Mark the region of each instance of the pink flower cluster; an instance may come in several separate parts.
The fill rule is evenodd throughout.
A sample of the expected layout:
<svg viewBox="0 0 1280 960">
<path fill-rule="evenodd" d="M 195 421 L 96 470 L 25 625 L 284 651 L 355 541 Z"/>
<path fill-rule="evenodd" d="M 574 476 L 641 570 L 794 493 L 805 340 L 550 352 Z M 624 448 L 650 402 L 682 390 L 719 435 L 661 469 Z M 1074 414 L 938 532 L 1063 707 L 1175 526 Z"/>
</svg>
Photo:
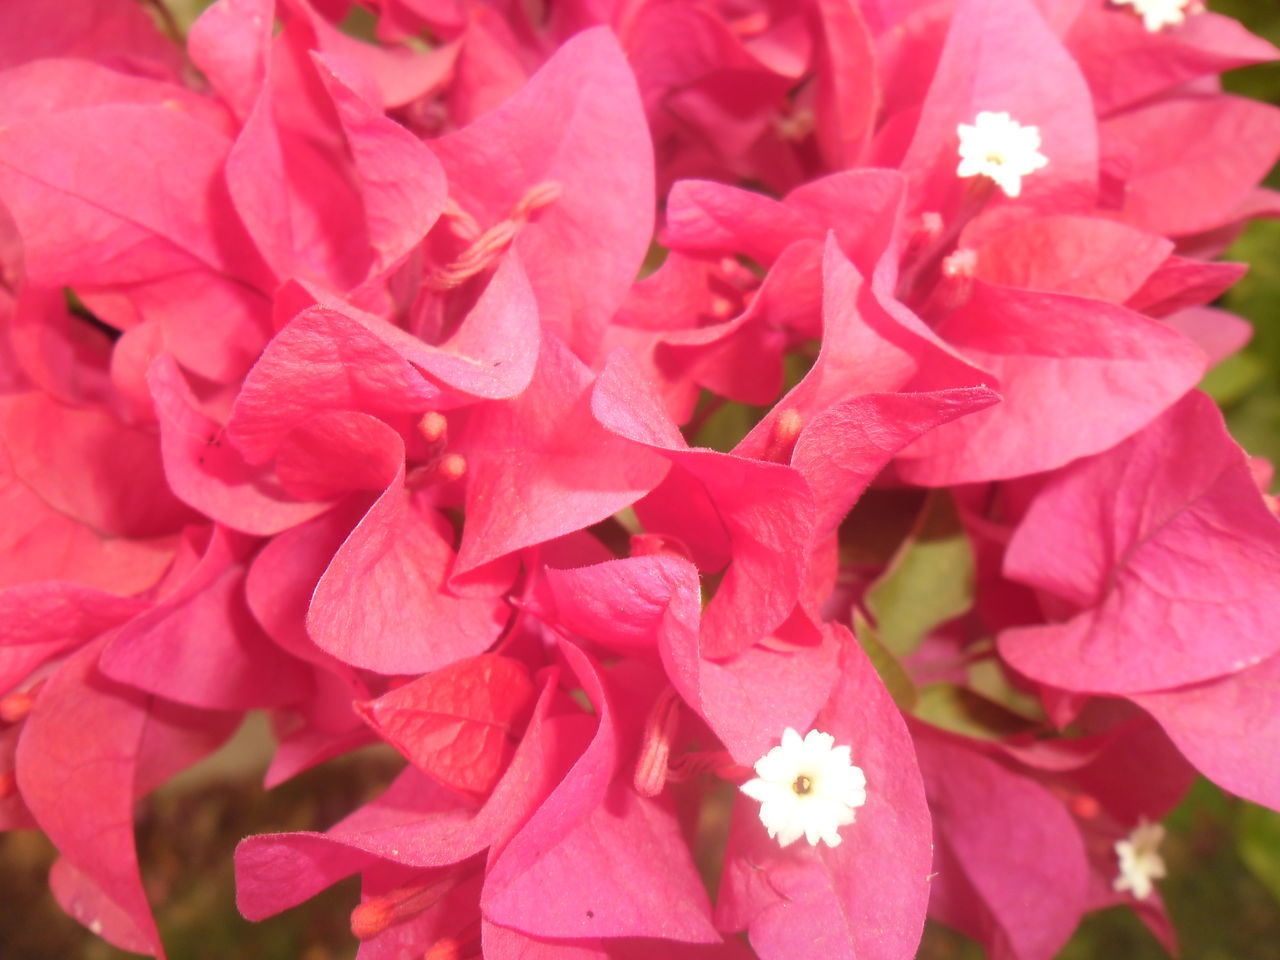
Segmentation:
<svg viewBox="0 0 1280 960">
<path fill-rule="evenodd" d="M 928 913 L 1011 960 L 1049 960 L 1088 910 L 1128 903 L 1168 943 L 1155 827 L 1199 771 L 1235 794 L 1280 809 L 1280 532 L 1266 464 L 1246 459 L 1197 383 L 1210 365 L 1243 345 L 1249 327 L 1211 304 L 1243 271 L 1214 259 L 1249 217 L 1280 214 L 1280 197 L 1256 186 L 1280 153 L 1280 111 L 1221 93 L 1216 74 L 1277 55 L 1234 22 L 1182 3 L 1167 23 L 1132 0 L 370 0 L 378 42 L 340 32 L 345 0 L 217 0 L 176 44 L 131 0 L 6 0 L 0 27 L 0 827 L 42 829 L 61 852 L 49 883 L 66 912 L 123 949 L 163 955 L 133 844 L 134 802 L 221 745 L 248 710 L 269 710 L 278 739 L 268 785 L 366 744 L 390 743 L 409 761 L 390 789 L 325 832 L 250 836 L 236 854 L 239 905 L 249 919 L 268 917 L 355 873 L 364 885 L 350 922 L 363 958 L 610 960 L 639 957 L 908 960 Z"/>
</svg>

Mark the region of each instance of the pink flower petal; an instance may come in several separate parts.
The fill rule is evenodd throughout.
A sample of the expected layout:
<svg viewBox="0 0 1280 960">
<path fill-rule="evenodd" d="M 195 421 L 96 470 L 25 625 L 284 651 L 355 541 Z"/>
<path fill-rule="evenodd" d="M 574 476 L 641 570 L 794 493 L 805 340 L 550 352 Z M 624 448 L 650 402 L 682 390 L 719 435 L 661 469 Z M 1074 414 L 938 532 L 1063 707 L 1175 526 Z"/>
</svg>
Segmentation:
<svg viewBox="0 0 1280 960">
<path fill-rule="evenodd" d="M 228 710 L 276 706 L 301 699 L 309 690 L 308 677 L 302 665 L 275 646 L 251 617 L 244 595 L 244 568 L 237 562 L 244 549 L 244 541 L 215 528 L 202 559 L 183 584 L 162 602 L 124 627 L 104 649 L 98 667 L 112 680 L 192 706 Z"/>
<path fill-rule="evenodd" d="M 1280 695 L 1280 657 L 1274 656 L 1256 665 L 1230 675 L 1189 686 L 1135 695 L 1133 700 L 1153 715 L 1184 755 L 1203 774 L 1236 795 L 1274 809 L 1280 808 L 1280 771 L 1274 761 L 1280 746 L 1280 718 L 1275 707 Z"/>
<path fill-rule="evenodd" d="M 874 670 L 848 632 L 842 629 L 842 650 L 837 683 L 827 705 L 814 721 L 812 727 L 834 735 L 837 744 L 851 746 L 853 761 L 867 777 L 867 803 L 858 809 L 856 822 L 841 829 L 842 843 L 834 848 L 799 845 L 781 851 L 760 824 L 756 802 L 741 796 L 736 800 L 716 920 L 723 930 L 747 929 L 751 945 L 763 960 L 783 960 L 816 951 L 835 960 L 907 960 L 916 954 L 928 899 L 931 856 L 930 819 L 911 741 L 901 717 Z M 773 730 L 774 743 L 782 733 Z"/>
<path fill-rule="evenodd" d="M 455 561 L 452 544 L 453 532 L 446 519 L 425 501 L 411 496 L 404 486 L 403 467 L 341 546 L 316 587 L 307 619 L 308 632 L 319 647 L 348 664 L 387 674 L 416 674 L 438 669 L 463 658 L 484 652 L 498 636 L 509 612 L 505 604 L 496 598 L 456 596 L 446 585 Z"/>
<path fill-rule="evenodd" d="M 518 661 L 493 654 L 482 654 L 428 674 L 369 702 L 358 704 L 356 709 L 381 737 L 401 751 L 413 764 L 444 785 L 480 794 L 488 794 L 510 762 L 517 727 L 531 705 L 535 691 L 526 667 Z"/>
<path fill-rule="evenodd" d="M 227 427 L 227 435 L 249 463 L 265 463 L 275 454 L 288 431 L 317 413 L 328 410 L 354 410 L 389 419 L 391 415 L 420 413 L 432 407 L 440 392 L 392 348 L 359 323 L 333 310 L 318 306 L 300 313 L 271 340 L 244 382 Z"/>
<path fill-rule="evenodd" d="M 1087 866 L 1079 832 L 1068 812 L 1054 796 L 1029 778 L 1016 775 L 974 751 L 940 737 L 920 737 L 915 741 L 937 830 L 935 890 L 930 905 L 930 915 L 980 941 L 989 950 L 1015 960 L 1051 960 L 1074 931 L 1085 910 Z"/>
<path fill-rule="evenodd" d="M 284 530 L 325 510 L 326 504 L 292 500 L 263 469 L 251 467 L 223 436 L 224 428 L 198 410 L 194 396 L 173 358 L 165 355 L 153 362 L 148 378 L 160 422 L 161 450 L 170 487 L 182 501 L 230 527 L 250 534 L 267 535 Z"/>
<path fill-rule="evenodd" d="M 950 211 L 964 189 L 965 181 L 956 176 L 959 124 L 971 124 L 980 111 L 1006 112 L 1019 124 L 1038 127 L 1042 142 L 1041 153 L 1050 159 L 1048 166 L 1025 179 L 1022 203 L 1090 205 L 1097 188 L 1097 130 L 1091 97 L 1077 64 L 1045 22 L 1032 0 L 964 0 L 958 3 L 903 168 L 913 174 L 923 193 L 918 202 L 923 210 Z"/>
<path fill-rule="evenodd" d="M 1124 184 L 1122 218 L 1147 231 L 1174 236 L 1197 233 L 1234 221 L 1234 211 L 1271 167 L 1280 147 L 1280 109 L 1256 101 L 1233 97 L 1182 96 L 1163 99 L 1117 115 L 1101 124 L 1102 152 Z"/>
<path fill-rule="evenodd" d="M 635 502 L 660 482 L 669 467 L 660 455 L 605 431 L 591 414 L 591 376 L 578 360 L 555 340 L 545 339 L 533 381 L 517 399 L 478 406 L 468 419 L 466 439 L 458 444 L 468 461 L 467 513 L 457 567 L 458 574 L 474 570 L 517 549 L 561 536 L 596 522 Z"/>
<path fill-rule="evenodd" d="M 1160 324 L 1117 306 L 1061 295 L 992 287 L 976 282 L 971 301 L 945 319 L 938 332 L 974 362 L 998 377 L 1002 404 L 931 431 L 904 452 L 900 465 L 904 478 L 932 486 L 1020 476 L 1054 468 L 1074 459 L 1104 450 L 1140 429 L 1196 384 L 1206 368 L 1206 358 L 1194 344 Z"/>
<path fill-rule="evenodd" d="M 624 298 L 646 254 L 652 233 L 653 180 L 652 147 L 631 69 L 610 30 L 596 29 L 582 32 L 564 44 L 512 99 L 462 130 L 430 144 L 448 174 L 450 197 L 485 226 L 506 218 L 526 191 L 543 182 L 560 184 L 561 194 L 519 233 L 514 245 L 529 273 L 544 326 L 586 360 L 594 360 L 605 325 Z"/>
<path fill-rule="evenodd" d="M 161 957 L 163 952 L 139 874 L 133 832 L 134 783 L 138 749 L 147 720 L 144 700 L 103 687 L 94 667 L 101 645 L 93 643 L 75 654 L 47 682 L 31 715 L 26 719 L 17 754 L 18 787 L 41 828 L 83 878 L 81 884 L 91 908 L 100 896 L 115 905 L 104 915 L 118 941 Z M 86 911 L 76 915 L 91 926 L 97 917 Z"/>
<path fill-rule="evenodd" d="M 1272 626 L 1280 614 L 1272 584 L 1280 557 L 1280 525 L 1264 505 L 1242 453 L 1225 431 L 1220 414 L 1206 396 L 1196 393 L 1183 400 L 1141 433 L 1112 450 L 1066 469 L 1037 497 L 1011 542 L 1005 563 L 1006 576 L 1028 584 L 1080 611 L 1064 622 L 1005 631 L 999 638 L 1000 652 L 1020 673 L 1067 690 L 1107 693 L 1153 691 L 1224 675 L 1261 661 L 1280 649 L 1280 638 Z"/>
<path fill-rule="evenodd" d="M 560 647 L 594 704 L 600 720 L 595 736 L 568 774 L 490 867 L 482 899 L 483 913 L 492 921 L 539 937 L 646 936 L 697 943 L 717 943 L 721 938 L 710 922 L 710 905 L 672 811 L 663 802 L 638 796 L 627 779 L 611 784 L 618 761 L 615 722 L 609 697 L 594 665 L 570 643 Z M 557 890 L 555 898 L 546 898 L 548 888 Z"/>
</svg>

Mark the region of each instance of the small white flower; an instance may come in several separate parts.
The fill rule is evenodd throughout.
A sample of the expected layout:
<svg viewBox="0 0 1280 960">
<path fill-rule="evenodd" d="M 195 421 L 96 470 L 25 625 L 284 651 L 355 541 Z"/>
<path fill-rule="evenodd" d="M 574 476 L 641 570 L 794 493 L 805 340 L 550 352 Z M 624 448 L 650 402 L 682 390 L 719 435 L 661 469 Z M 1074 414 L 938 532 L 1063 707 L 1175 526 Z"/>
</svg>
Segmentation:
<svg viewBox="0 0 1280 960">
<path fill-rule="evenodd" d="M 1115 0 L 1116 5 L 1132 7 L 1135 13 L 1142 17 L 1145 29 L 1150 32 L 1157 32 L 1166 27 L 1179 25 L 1184 22 L 1187 12 L 1202 9 L 1199 0 Z"/>
<path fill-rule="evenodd" d="M 771 836 L 784 848 L 804 836 L 812 846 L 821 840 L 833 847 L 841 842 L 839 827 L 855 822 L 854 809 L 866 803 L 866 779 L 862 770 L 852 764 L 850 746 L 836 746 L 833 735 L 813 730 L 802 739 L 795 729 L 785 728 L 780 745 L 772 749 L 754 765 L 757 777 L 742 785 L 741 791 L 761 803 L 760 818 Z"/>
<path fill-rule="evenodd" d="M 1048 158 L 1039 152 L 1041 140 L 1038 128 L 1033 126 L 1021 126 L 1007 112 L 978 112 L 974 125 L 958 125 L 960 163 L 956 173 L 961 177 L 984 175 L 992 180 L 1010 197 L 1018 197 L 1021 191 L 1022 178 L 1048 165 Z"/>
<path fill-rule="evenodd" d="M 1114 846 L 1119 862 L 1119 873 L 1112 886 L 1119 892 L 1130 890 L 1138 900 L 1145 900 L 1153 891 L 1153 880 L 1166 877 L 1166 866 L 1158 851 L 1166 832 L 1160 823 L 1150 823 L 1144 820 L 1133 830 L 1128 839 L 1119 841 Z"/>
</svg>

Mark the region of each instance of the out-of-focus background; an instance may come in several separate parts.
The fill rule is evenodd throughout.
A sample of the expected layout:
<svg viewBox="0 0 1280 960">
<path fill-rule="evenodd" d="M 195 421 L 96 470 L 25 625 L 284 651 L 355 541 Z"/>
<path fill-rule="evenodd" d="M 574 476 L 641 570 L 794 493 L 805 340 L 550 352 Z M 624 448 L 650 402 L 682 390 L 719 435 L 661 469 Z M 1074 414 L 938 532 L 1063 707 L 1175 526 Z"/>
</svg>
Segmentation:
<svg viewBox="0 0 1280 960">
<path fill-rule="evenodd" d="M 343 882 L 305 905 L 258 925 L 245 922 L 235 910 L 232 855 L 238 839 L 253 833 L 324 828 L 382 789 L 402 764 L 389 749 L 363 751 L 307 773 L 267 794 L 259 785 L 267 763 L 265 722 L 254 717 L 221 754 L 162 788 L 140 806 L 139 851 L 146 883 L 172 960 L 337 960 L 354 956 L 355 943 L 348 926 L 349 911 L 359 897 L 356 881 Z M 1160 886 L 1187 960 L 1280 960 L 1280 814 L 1234 799 L 1201 780 L 1166 823 L 1170 834 L 1163 848 L 1170 875 Z M 1203 385 L 1224 409 L 1231 430 L 1246 450 L 1280 464 L 1280 220 L 1252 224 L 1233 246 L 1227 258 L 1250 263 L 1250 273 L 1224 299 L 1224 306 L 1250 319 L 1257 330 L 1251 345 L 1210 373 Z M 120 960 L 132 956 L 107 946 L 62 914 L 49 893 L 45 879 L 55 851 L 39 833 L 0 834 L 0 957 L 4 960 Z M 1117 908 L 1091 916 L 1060 955 L 1060 960 L 1165 960 L 1167 955 L 1129 910 Z M 1280 45 L 1280 0 L 1211 0 L 1210 5 Z M 1229 90 L 1280 105 L 1280 64 L 1241 70 L 1225 78 Z M 983 952 L 964 938 L 930 924 L 919 960 L 982 960 Z M 184 30 L 210 0 L 164 0 L 177 29 Z M 1280 166 L 1268 183 L 1280 190 Z"/>
</svg>

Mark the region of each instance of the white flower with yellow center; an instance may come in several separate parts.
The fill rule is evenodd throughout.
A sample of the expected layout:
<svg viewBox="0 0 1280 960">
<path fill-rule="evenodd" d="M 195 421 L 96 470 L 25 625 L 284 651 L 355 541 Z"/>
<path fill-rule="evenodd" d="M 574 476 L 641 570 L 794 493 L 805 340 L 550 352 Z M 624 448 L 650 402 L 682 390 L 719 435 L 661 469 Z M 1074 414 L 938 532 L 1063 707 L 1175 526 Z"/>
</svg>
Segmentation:
<svg viewBox="0 0 1280 960">
<path fill-rule="evenodd" d="M 1008 197 L 1018 197 L 1022 188 L 1022 178 L 1048 165 L 1048 158 L 1040 153 L 1041 138 L 1037 127 L 1021 125 L 1006 112 L 981 111 L 972 125 L 962 124 L 958 125 L 960 163 L 957 172 L 960 177 L 987 176 L 999 186 Z"/>
<path fill-rule="evenodd" d="M 761 803 L 760 817 L 770 836 L 786 847 L 803 836 L 814 846 L 821 840 L 834 847 L 841 843 L 839 828 L 855 821 L 854 809 L 866 803 L 866 779 L 862 770 L 852 764 L 850 746 L 836 746 L 832 735 L 814 730 L 801 737 L 795 729 L 785 728 L 780 745 L 773 748 L 753 766 L 758 776 L 742 785 L 742 792 Z"/>
<path fill-rule="evenodd" d="M 1144 820 L 1133 830 L 1128 839 L 1116 842 L 1115 849 L 1119 862 L 1119 872 L 1112 885 L 1117 892 L 1131 891 L 1134 897 L 1140 900 L 1146 899 L 1154 889 L 1152 880 L 1166 877 L 1166 866 L 1158 851 L 1166 833 L 1161 824 L 1148 822 Z"/>
<path fill-rule="evenodd" d="M 1188 11 L 1197 11 L 1203 7 L 1199 0 L 1115 0 L 1116 4 L 1122 6 L 1131 6 L 1134 12 L 1142 18 L 1145 29 L 1150 32 L 1157 32 L 1166 27 L 1179 25 L 1184 22 Z"/>
</svg>

